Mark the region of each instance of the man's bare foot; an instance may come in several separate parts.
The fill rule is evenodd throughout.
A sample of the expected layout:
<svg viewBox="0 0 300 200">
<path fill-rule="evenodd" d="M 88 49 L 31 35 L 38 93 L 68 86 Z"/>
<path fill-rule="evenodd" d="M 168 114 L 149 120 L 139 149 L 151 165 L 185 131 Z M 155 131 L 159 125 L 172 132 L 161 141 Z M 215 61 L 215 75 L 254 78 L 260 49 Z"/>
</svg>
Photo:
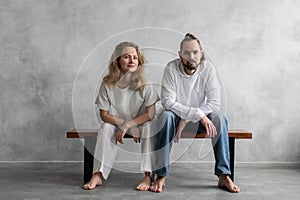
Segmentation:
<svg viewBox="0 0 300 200">
<path fill-rule="evenodd" d="M 161 176 L 157 177 L 153 184 L 150 188 L 151 191 L 153 192 L 157 192 L 159 193 L 163 191 L 163 187 L 165 186 L 165 182 L 166 178 L 165 176 Z"/>
<path fill-rule="evenodd" d="M 150 173 L 146 172 L 144 177 L 142 181 L 136 188 L 136 190 L 142 191 L 146 191 L 149 190 L 149 189 L 151 185 L 151 180 Z"/>
<path fill-rule="evenodd" d="M 220 175 L 219 178 L 218 187 L 227 189 L 229 191 L 233 193 L 237 193 L 241 191 L 241 189 L 236 185 L 235 185 L 228 175 Z"/>
<path fill-rule="evenodd" d="M 87 190 L 91 190 L 95 188 L 96 186 L 100 186 L 102 185 L 101 174 L 102 173 L 94 173 L 92 177 L 89 182 L 84 185 L 83 184 L 83 189 Z"/>
</svg>

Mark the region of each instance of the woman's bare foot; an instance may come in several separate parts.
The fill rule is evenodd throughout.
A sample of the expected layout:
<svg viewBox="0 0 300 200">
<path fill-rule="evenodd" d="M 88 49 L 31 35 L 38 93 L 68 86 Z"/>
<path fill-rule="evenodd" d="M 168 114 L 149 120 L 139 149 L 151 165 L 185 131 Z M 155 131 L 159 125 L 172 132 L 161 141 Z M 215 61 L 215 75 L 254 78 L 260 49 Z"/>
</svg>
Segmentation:
<svg viewBox="0 0 300 200">
<path fill-rule="evenodd" d="M 241 189 L 236 185 L 235 185 L 228 175 L 220 175 L 219 178 L 218 187 L 227 189 L 229 191 L 233 193 L 237 193 L 241 191 Z"/>
<path fill-rule="evenodd" d="M 83 189 L 87 190 L 91 190 L 95 188 L 96 186 L 100 186 L 102 185 L 101 174 L 102 173 L 94 173 L 92 177 L 89 182 L 84 185 L 83 184 Z"/>
<path fill-rule="evenodd" d="M 165 176 L 161 176 L 157 177 L 153 184 L 150 188 L 151 191 L 153 192 L 157 192 L 159 193 L 163 191 L 163 187 L 165 186 L 165 182 L 166 178 Z"/>
<path fill-rule="evenodd" d="M 144 177 L 142 181 L 136 188 L 136 190 L 142 191 L 146 191 L 149 190 L 149 189 L 151 185 L 151 181 L 150 172 L 146 172 Z"/>
</svg>

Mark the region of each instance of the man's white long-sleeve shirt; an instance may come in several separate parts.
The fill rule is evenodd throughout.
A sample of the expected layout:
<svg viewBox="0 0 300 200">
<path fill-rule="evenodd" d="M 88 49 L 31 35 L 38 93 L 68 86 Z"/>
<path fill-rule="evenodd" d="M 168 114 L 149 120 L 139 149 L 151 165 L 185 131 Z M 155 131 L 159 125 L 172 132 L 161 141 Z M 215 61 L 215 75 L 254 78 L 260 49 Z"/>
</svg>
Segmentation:
<svg viewBox="0 0 300 200">
<path fill-rule="evenodd" d="M 163 107 L 167 110 L 173 111 L 177 115 L 181 118 L 187 121 L 197 122 L 203 117 L 208 114 L 214 111 L 218 111 L 220 108 L 220 88 L 215 68 L 214 68 L 213 64 L 205 60 L 199 65 L 196 71 L 193 75 L 189 75 L 184 72 L 184 68 L 180 59 L 176 59 L 168 63 L 164 71 L 162 82 L 161 100 Z"/>
</svg>

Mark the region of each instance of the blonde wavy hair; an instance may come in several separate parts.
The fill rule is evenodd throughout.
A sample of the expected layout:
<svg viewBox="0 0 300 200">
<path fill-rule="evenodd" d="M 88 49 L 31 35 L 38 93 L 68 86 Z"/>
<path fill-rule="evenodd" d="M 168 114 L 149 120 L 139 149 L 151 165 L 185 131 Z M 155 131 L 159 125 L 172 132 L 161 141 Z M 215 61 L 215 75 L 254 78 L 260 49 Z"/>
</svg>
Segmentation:
<svg viewBox="0 0 300 200">
<path fill-rule="evenodd" d="M 132 82 L 130 86 L 131 90 L 142 90 L 144 87 L 146 83 L 145 73 L 144 70 L 145 66 L 144 66 L 146 61 L 144 56 L 139 49 L 138 45 L 132 42 L 122 42 L 116 46 L 114 51 L 112 55 L 111 56 L 109 63 L 109 74 L 103 78 L 104 83 L 108 86 L 115 86 L 123 74 L 122 73 L 120 69 L 121 67 L 119 63 L 120 57 L 122 56 L 122 52 L 125 47 L 131 47 L 135 48 L 138 56 L 138 66 L 137 70 L 133 73 L 132 78 Z"/>
</svg>

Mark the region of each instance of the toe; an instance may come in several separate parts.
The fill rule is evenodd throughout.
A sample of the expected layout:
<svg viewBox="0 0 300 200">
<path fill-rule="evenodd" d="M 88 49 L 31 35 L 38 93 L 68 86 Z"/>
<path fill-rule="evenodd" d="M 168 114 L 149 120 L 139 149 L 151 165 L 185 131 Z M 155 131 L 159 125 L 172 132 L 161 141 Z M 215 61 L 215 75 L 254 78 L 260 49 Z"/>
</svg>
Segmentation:
<svg viewBox="0 0 300 200">
<path fill-rule="evenodd" d="M 89 190 L 89 183 L 85 184 L 81 187 L 84 188 L 82 189 Z"/>
<path fill-rule="evenodd" d="M 145 187 L 141 190 L 146 191 L 150 189 L 147 187 Z"/>
<path fill-rule="evenodd" d="M 136 188 L 136 190 L 141 190 L 140 186 L 139 184 Z"/>
<path fill-rule="evenodd" d="M 236 193 L 240 192 L 241 190 L 239 187 L 235 186 L 234 188 Z"/>
<path fill-rule="evenodd" d="M 154 185 L 150 187 L 150 189 L 152 192 L 156 192 L 156 185 Z"/>
<path fill-rule="evenodd" d="M 158 188 L 157 192 L 161 193 L 163 190 L 161 186 L 160 188 Z"/>
<path fill-rule="evenodd" d="M 87 190 L 88 188 L 85 184 L 84 186 L 83 184 L 82 189 Z"/>
<path fill-rule="evenodd" d="M 142 185 L 142 184 L 136 187 L 136 189 L 140 191 L 147 191 L 149 188 L 150 187 L 146 185 Z"/>
</svg>

